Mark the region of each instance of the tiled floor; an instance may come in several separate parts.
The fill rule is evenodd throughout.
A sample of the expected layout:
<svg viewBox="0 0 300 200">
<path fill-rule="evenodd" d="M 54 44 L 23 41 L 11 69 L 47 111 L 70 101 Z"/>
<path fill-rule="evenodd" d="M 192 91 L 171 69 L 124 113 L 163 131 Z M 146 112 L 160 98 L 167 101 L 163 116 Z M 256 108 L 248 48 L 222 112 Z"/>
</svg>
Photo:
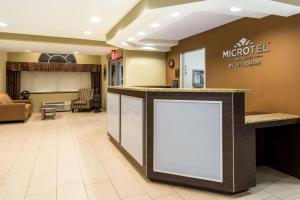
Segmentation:
<svg viewBox="0 0 300 200">
<path fill-rule="evenodd" d="M 260 168 L 257 174 L 258 186 L 244 193 L 233 196 L 227 196 L 195 190 L 154 183 L 144 180 L 132 167 L 116 148 L 111 144 L 106 135 L 106 114 L 82 113 L 59 113 L 56 120 L 41 121 L 39 114 L 34 114 L 27 123 L 5 124 L 0 124 L 0 200 L 87 200 L 118 200 L 122 199 L 129 200 L 225 200 L 229 199 L 252 200 L 291 200 L 300 199 L 300 180 L 288 176 L 268 168 Z"/>
</svg>

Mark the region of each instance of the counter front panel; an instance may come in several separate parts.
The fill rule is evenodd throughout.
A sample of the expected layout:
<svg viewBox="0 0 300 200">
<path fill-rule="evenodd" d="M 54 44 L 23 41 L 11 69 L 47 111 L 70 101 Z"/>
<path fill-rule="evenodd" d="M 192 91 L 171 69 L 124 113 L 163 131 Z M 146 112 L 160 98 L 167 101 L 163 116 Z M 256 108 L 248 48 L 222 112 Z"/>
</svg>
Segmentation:
<svg viewBox="0 0 300 200">
<path fill-rule="evenodd" d="M 222 123 L 222 101 L 202 101 L 180 100 L 174 100 L 156 99 L 154 103 L 154 164 L 153 171 L 163 173 L 200 179 L 219 182 L 223 182 L 223 178 Z"/>
<path fill-rule="evenodd" d="M 167 88 L 133 88 L 110 87 L 107 92 L 112 102 L 107 104 L 118 106 L 119 112 L 108 111 L 108 115 L 112 114 L 113 116 L 108 118 L 108 124 L 115 124 L 120 127 L 119 140 L 115 140 L 115 136 L 110 131 L 115 129 L 107 129 L 114 143 L 143 175 L 153 181 L 193 187 L 228 193 L 236 193 L 255 186 L 255 144 L 254 134 L 248 134 L 245 129 L 244 94 L 242 90 L 219 89 L 179 90 Z M 113 121 L 118 119 L 117 117 L 113 117 L 117 112 L 119 115 L 119 122 Z M 119 95 L 119 104 L 114 95 Z"/>
</svg>

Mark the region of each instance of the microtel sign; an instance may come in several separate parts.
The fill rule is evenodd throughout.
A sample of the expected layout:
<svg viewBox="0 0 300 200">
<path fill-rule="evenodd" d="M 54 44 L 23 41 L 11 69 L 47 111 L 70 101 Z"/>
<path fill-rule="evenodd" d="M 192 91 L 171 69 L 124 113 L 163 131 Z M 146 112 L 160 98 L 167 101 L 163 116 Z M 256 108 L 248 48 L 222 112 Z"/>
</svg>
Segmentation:
<svg viewBox="0 0 300 200">
<path fill-rule="evenodd" d="M 269 47 L 268 47 L 270 43 L 262 43 L 256 44 L 253 42 L 245 38 L 242 38 L 234 47 L 234 48 L 229 50 L 223 51 L 223 59 L 230 59 L 228 60 L 235 63 L 229 63 L 229 67 L 235 68 L 238 67 L 249 67 L 258 66 L 262 64 L 261 61 L 256 59 L 262 58 L 264 53 L 270 52 Z"/>
</svg>

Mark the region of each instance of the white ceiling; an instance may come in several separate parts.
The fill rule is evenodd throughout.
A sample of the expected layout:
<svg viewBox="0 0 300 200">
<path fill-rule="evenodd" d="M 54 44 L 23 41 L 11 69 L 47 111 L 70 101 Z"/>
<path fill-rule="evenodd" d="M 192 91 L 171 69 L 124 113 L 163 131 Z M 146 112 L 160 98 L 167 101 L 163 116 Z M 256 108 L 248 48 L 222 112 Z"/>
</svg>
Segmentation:
<svg viewBox="0 0 300 200">
<path fill-rule="evenodd" d="M 148 45 L 147 50 L 160 51 L 169 51 L 171 47 L 177 44 L 179 40 L 203 32 L 239 19 L 244 17 L 259 18 L 265 17 L 271 15 L 288 16 L 300 13 L 300 7 L 290 5 L 269 0 L 206 0 L 193 3 L 174 6 L 150 10 L 146 10 L 126 28 L 118 32 L 118 34 L 111 40 L 106 42 L 112 45 L 131 50 L 143 49 L 144 47 Z M 232 7 L 237 7 L 243 9 L 239 12 L 233 12 L 229 9 Z M 162 26 L 155 28 L 149 26 L 153 23 L 158 23 Z M 147 34 L 142 36 L 137 35 L 137 32 L 144 32 Z M 179 13 L 177 17 L 172 17 L 173 12 Z M 134 41 L 127 42 L 127 38 L 134 38 Z M 145 41 L 151 41 L 151 44 L 145 44 Z"/>
<path fill-rule="evenodd" d="M 171 47 L 177 45 L 179 40 L 214 28 L 245 17 L 260 18 L 270 15 L 288 16 L 300 13 L 300 7 L 290 5 L 269 0 L 205 0 L 192 3 L 146 10 L 127 27 L 118 31 L 116 35 L 110 40 L 105 42 L 114 46 L 130 50 L 136 50 L 169 51 Z M 7 27 L 0 27 L 0 32 L 27 34 L 49 36 L 84 39 L 95 40 L 106 40 L 106 34 L 141 0 L 34 0 L 2 0 L 0 10 L 0 22 L 8 23 Z M 23 52 L 28 48 L 33 52 L 71 53 L 76 51 L 83 54 L 100 55 L 107 54 L 113 49 L 109 47 L 60 44 L 50 43 L 0 40 L 0 50 L 4 51 Z M 94 16 L 99 16 L 102 20 L 98 23 L 94 23 L 89 19 Z M 241 12 L 231 12 L 230 8 L 234 6 L 241 8 Z M 161 26 L 154 28 L 149 25 L 153 23 L 159 23 Z M 83 33 L 90 30 L 93 34 L 89 35 Z M 137 35 L 137 32 L 145 32 L 146 35 Z M 180 14 L 175 17 L 171 14 L 175 12 Z M 134 37 L 133 42 L 126 39 Z"/>
<path fill-rule="evenodd" d="M 175 40 L 181 40 L 190 36 L 203 32 L 222 25 L 229 23 L 236 20 L 240 19 L 242 17 L 229 15 L 215 13 L 203 12 L 194 12 L 185 17 L 180 19 L 171 25 L 148 36 L 148 38 L 154 39 Z M 194 23 L 196 22 L 197 24 Z"/>
<path fill-rule="evenodd" d="M 110 51 L 116 48 L 103 47 L 93 46 L 80 45 L 60 44 L 51 43 L 37 42 L 14 41 L 11 40 L 0 40 L 0 52 L 25 52 L 25 50 L 30 50 L 31 53 L 61 53 L 72 54 L 75 52 L 79 52 L 80 54 L 91 55 L 105 55 L 110 53 Z"/>
<path fill-rule="evenodd" d="M 130 11 L 140 0 L 2 0 L 0 8 L 0 22 L 8 23 L 8 26 L 4 28 L 0 28 L 0 32 L 18 33 L 25 34 L 74 38 L 98 40 L 105 40 L 106 33 Z M 94 16 L 98 16 L 102 19 L 100 23 L 94 23 L 89 19 Z M 93 35 L 85 35 L 84 31 L 91 31 Z"/>
</svg>

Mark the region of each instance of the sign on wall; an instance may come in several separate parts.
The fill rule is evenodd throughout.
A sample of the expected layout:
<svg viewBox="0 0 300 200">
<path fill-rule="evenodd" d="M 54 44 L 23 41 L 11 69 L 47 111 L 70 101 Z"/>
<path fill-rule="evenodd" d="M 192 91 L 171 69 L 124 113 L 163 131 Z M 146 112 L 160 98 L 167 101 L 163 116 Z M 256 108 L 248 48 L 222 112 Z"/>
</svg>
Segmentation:
<svg viewBox="0 0 300 200">
<path fill-rule="evenodd" d="M 270 42 L 268 43 L 263 42 L 261 43 L 255 43 L 245 38 L 243 38 L 238 42 L 237 42 L 233 49 L 231 49 L 223 51 L 223 59 L 224 59 L 228 60 L 229 64 L 227 65 L 231 68 L 248 67 L 253 67 L 260 66 L 262 65 L 262 61 L 261 59 L 263 58 L 264 54 L 270 52 L 269 48 Z"/>
</svg>

